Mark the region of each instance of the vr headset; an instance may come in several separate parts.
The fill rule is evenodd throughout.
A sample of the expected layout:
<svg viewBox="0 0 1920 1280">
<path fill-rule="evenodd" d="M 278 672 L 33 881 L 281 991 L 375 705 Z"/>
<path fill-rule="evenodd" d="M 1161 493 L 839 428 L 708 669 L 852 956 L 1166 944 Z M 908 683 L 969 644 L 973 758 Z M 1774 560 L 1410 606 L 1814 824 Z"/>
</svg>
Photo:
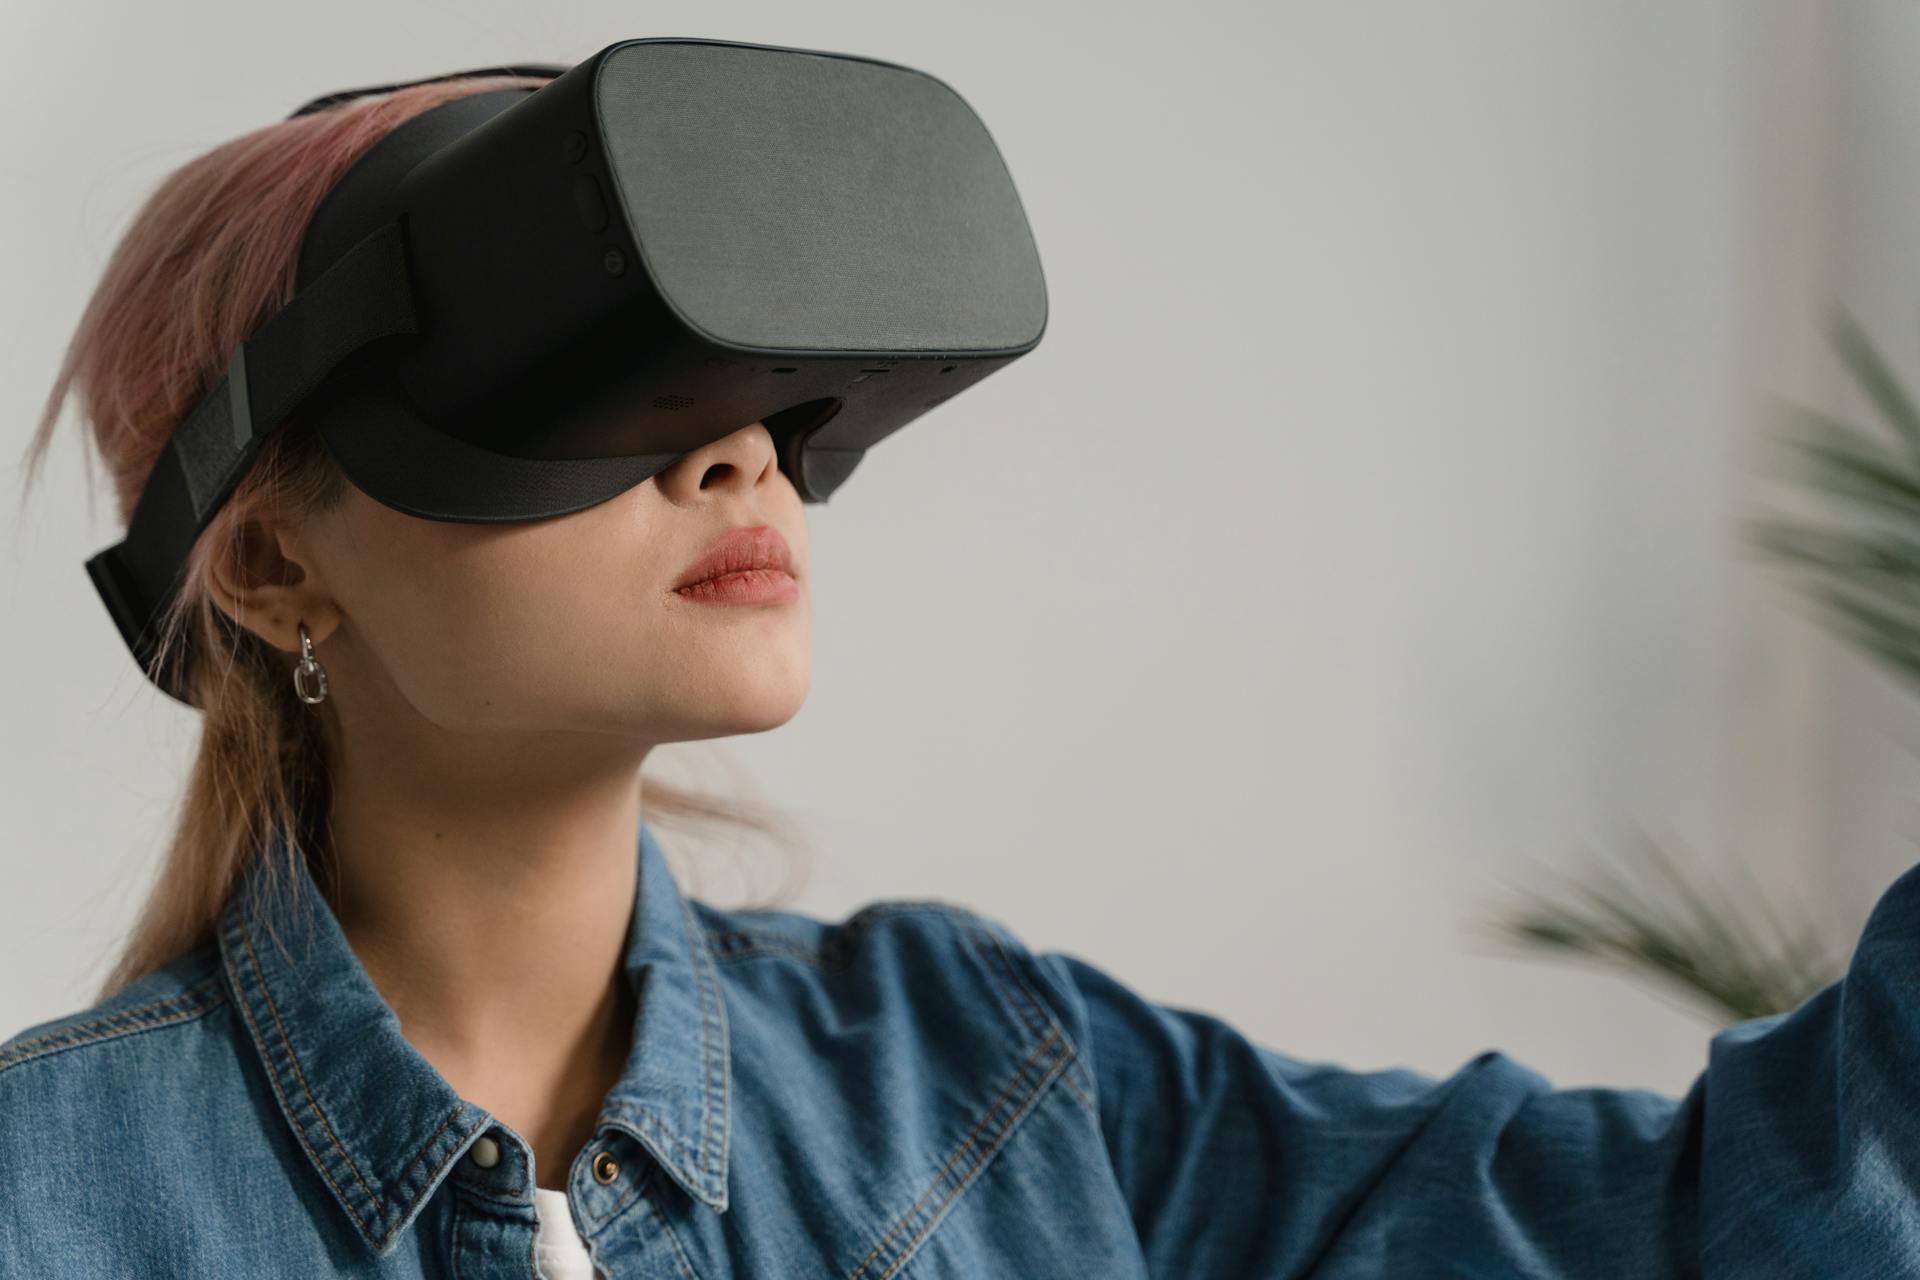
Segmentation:
<svg viewBox="0 0 1920 1280">
<path fill-rule="evenodd" d="M 1034 348 L 1044 332 L 1048 302 L 1038 252 L 1010 173 L 982 121 L 950 86 L 921 70 L 852 55 L 719 40 L 653 38 L 618 41 L 577 65 L 493 67 L 332 93 L 302 105 L 289 119 L 406 85 L 477 76 L 541 75 L 538 88 L 480 92 L 424 111 L 379 140 L 328 191 L 303 235 L 294 298 L 233 352 L 223 377 L 178 425 L 146 484 L 123 539 L 85 562 L 91 580 L 149 680 L 184 704 L 186 655 L 158 666 L 158 628 L 194 542 L 249 469 L 263 443 L 296 407 L 355 486 L 391 508 L 433 520 L 492 522 L 547 518 L 605 502 L 703 445 L 758 421 L 772 434 L 781 468 L 807 504 L 826 502 L 875 443 Z"/>
</svg>

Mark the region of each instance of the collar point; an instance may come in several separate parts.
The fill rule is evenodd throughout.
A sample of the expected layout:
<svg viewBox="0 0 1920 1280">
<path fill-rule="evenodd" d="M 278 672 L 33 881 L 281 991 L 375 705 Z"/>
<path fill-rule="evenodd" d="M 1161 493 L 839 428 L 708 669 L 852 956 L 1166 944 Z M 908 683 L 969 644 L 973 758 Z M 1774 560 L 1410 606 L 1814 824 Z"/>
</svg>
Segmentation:
<svg viewBox="0 0 1920 1280">
<path fill-rule="evenodd" d="M 726 1185 L 723 1181 L 716 1184 L 702 1185 L 694 1192 L 699 1200 L 719 1213 L 725 1213 L 729 1206 L 729 1198 Z"/>
</svg>

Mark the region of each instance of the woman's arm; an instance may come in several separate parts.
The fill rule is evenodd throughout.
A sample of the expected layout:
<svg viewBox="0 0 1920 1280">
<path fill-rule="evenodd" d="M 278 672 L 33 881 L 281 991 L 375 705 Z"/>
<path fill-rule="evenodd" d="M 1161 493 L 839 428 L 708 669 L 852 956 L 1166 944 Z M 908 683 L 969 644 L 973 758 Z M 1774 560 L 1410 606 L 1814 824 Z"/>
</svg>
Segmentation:
<svg viewBox="0 0 1920 1280">
<path fill-rule="evenodd" d="M 1705 1068 L 1680 1099 L 1640 1088 L 1554 1088 L 1545 1077 L 1497 1051 L 1485 1051 L 1442 1080 L 1402 1068 L 1366 1072 L 1290 1058 L 1249 1040 L 1217 1017 L 1149 1002 L 1094 966 L 1059 951 L 1035 956 L 1097 1081 L 1101 1129 L 1153 1274 L 1189 1278 L 1309 1277 L 1313 1280 L 1527 1277 L 1531 1280 L 1764 1280 L 1920 1277 L 1920 865 L 1906 871 L 1877 902 L 1844 976 L 1791 1012 L 1734 1024 L 1711 1037 Z"/>
</svg>

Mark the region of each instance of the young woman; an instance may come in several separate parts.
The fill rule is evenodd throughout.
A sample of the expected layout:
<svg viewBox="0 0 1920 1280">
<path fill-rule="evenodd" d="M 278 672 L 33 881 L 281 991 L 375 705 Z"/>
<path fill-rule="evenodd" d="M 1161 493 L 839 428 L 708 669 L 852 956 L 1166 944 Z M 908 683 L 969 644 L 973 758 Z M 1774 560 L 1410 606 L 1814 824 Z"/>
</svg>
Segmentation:
<svg viewBox="0 0 1920 1280">
<path fill-rule="evenodd" d="M 1041 1278 L 1885 1277 L 1920 1274 L 1920 878 L 1909 872 L 1880 901 L 1845 977 L 1794 1011 L 1714 1035 L 1704 1071 L 1682 1099 L 1636 1089 L 1560 1088 L 1494 1050 L 1444 1078 L 1301 1061 L 1254 1043 L 1216 1017 L 1148 1002 L 1084 959 L 1027 947 L 990 915 L 935 901 L 883 901 L 835 922 L 777 909 L 723 910 L 681 893 L 647 817 L 700 811 L 701 799 L 639 776 L 654 746 L 770 729 L 795 715 L 809 687 L 810 565 L 804 511 L 761 422 L 747 423 L 612 499 L 557 519 L 497 525 L 418 520 L 357 491 L 295 416 L 193 547 L 181 613 L 204 730 L 177 833 L 126 951 L 94 1006 L 20 1031 L 0 1047 L 0 1274 L 36 1278 L 267 1276 Z M 301 230 L 334 179 L 380 136 L 431 105 L 520 80 L 489 78 L 421 84 L 270 125 L 217 148 L 171 175 L 139 213 L 87 308 L 33 444 L 35 460 L 75 389 L 128 516 L 175 423 L 222 373 L 228 353 L 289 299 Z"/>
</svg>

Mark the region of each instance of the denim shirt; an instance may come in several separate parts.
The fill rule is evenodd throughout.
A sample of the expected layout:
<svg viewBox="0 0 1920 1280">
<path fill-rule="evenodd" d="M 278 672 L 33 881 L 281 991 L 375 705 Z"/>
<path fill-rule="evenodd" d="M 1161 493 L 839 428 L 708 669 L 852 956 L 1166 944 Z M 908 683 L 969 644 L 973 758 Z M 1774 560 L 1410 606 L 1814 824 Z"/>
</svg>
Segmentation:
<svg viewBox="0 0 1920 1280">
<path fill-rule="evenodd" d="M 602 1274 L 614 1277 L 878 1280 L 1207 1278 L 1900 1277 L 1920 1274 L 1920 868 L 1904 873 L 1878 902 L 1845 976 L 1789 1014 L 1749 1020 L 1712 1035 L 1703 1071 L 1683 1098 L 1635 1088 L 1559 1088 L 1497 1050 L 1481 1053 L 1441 1079 L 1400 1067 L 1365 1071 L 1283 1056 L 1210 1014 L 1149 1002 L 1082 958 L 1030 949 L 994 918 L 940 901 L 883 900 L 835 922 L 783 910 L 721 910 L 682 895 L 644 822 L 624 967 L 639 1000 L 630 1058 L 564 1178 L 574 1220 Z M 536 1277 L 533 1149 L 508 1123 L 460 1097 L 405 1038 L 297 857 L 304 880 L 295 896 L 253 873 L 230 899 L 216 939 L 94 1007 L 25 1029 L 0 1047 L 0 1274 L 9 1277 Z"/>
</svg>

